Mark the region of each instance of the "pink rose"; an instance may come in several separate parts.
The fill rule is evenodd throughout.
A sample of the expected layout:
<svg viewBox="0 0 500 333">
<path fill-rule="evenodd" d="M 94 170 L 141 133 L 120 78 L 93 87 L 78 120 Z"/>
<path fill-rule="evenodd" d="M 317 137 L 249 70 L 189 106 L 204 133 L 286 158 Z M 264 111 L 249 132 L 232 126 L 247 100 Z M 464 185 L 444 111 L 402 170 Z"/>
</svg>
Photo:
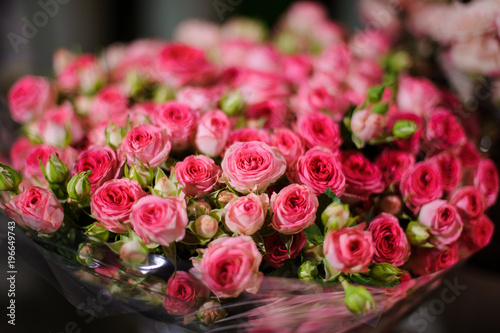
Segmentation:
<svg viewBox="0 0 500 333">
<path fill-rule="evenodd" d="M 485 199 L 482 193 L 473 186 L 465 186 L 458 189 L 452 193 L 450 200 L 450 204 L 456 207 L 462 218 L 465 223 L 471 220 L 475 220 L 480 218 L 484 213 L 486 209 L 486 204 Z"/>
<path fill-rule="evenodd" d="M 428 80 L 424 78 L 416 78 L 404 75 L 399 78 L 399 86 L 397 98 L 397 103 L 400 110 L 413 113 L 421 117 L 428 114 L 437 106 L 440 101 L 440 94 L 438 89 Z"/>
<path fill-rule="evenodd" d="M 166 292 L 163 304 L 168 313 L 175 315 L 185 315 L 197 310 L 198 304 L 206 300 L 210 297 L 210 291 L 201 281 L 185 271 L 176 271 L 168 280 Z"/>
<path fill-rule="evenodd" d="M 460 42 L 453 45 L 446 54 L 446 61 L 450 63 L 453 67 L 458 69 L 462 72 L 469 73 L 473 75 L 480 75 L 495 76 L 500 73 L 500 62 L 499 58 L 500 52 L 500 44 L 497 36 L 478 36 L 466 41 Z M 475 21 L 480 21 L 476 17 Z"/>
<path fill-rule="evenodd" d="M 269 199 L 266 193 L 258 196 L 253 193 L 251 193 L 245 196 L 239 197 L 229 202 L 224 208 L 225 214 L 225 223 L 228 229 L 234 233 L 250 236 L 259 230 L 263 226 L 267 213 L 267 209 L 269 205 Z"/>
<path fill-rule="evenodd" d="M 368 230 L 372 233 L 374 246 L 374 253 L 373 262 L 377 263 L 381 263 L 385 262 L 393 265 L 397 267 L 402 266 L 408 259 L 410 255 L 410 245 L 404 231 L 401 227 L 398 220 L 395 216 L 385 213 L 381 213 L 370 222 Z"/>
<path fill-rule="evenodd" d="M 221 37 L 221 27 L 215 23 L 194 18 L 192 19 L 186 19 L 179 23 L 175 29 L 174 32 L 175 39 L 188 45 L 202 49 L 209 49 L 212 47 L 216 47 L 220 41 Z"/>
<path fill-rule="evenodd" d="M 307 113 L 300 116 L 297 121 L 296 128 L 296 132 L 303 137 L 307 147 L 312 148 L 317 146 L 321 146 L 329 149 L 333 152 L 337 151 L 342 142 L 340 134 L 340 129 L 337 123 L 332 120 L 329 116 L 321 113 Z"/>
<path fill-rule="evenodd" d="M 300 253 L 307 241 L 306 235 L 302 232 L 297 233 L 292 236 L 292 240 L 291 244 L 288 249 L 286 244 L 283 241 L 279 232 L 275 232 L 270 236 L 264 238 L 264 244 L 266 252 L 266 255 L 264 256 L 264 260 L 276 269 L 282 266 L 287 259 L 294 259 L 299 256 Z"/>
<path fill-rule="evenodd" d="M 485 215 L 483 215 L 475 220 L 468 221 L 465 225 L 464 231 L 460 240 L 460 243 L 465 245 L 469 251 L 475 252 L 489 244 L 493 235 L 495 226 L 493 222 Z"/>
<path fill-rule="evenodd" d="M 342 154 L 342 170 L 346 180 L 346 189 L 343 196 L 351 200 L 368 200 L 369 196 L 374 193 L 381 193 L 385 188 L 384 182 L 382 180 L 382 173 L 376 164 L 372 163 L 361 153 L 357 151 L 344 151 Z"/>
<path fill-rule="evenodd" d="M 352 228 L 347 228 L 339 230 L 332 230 L 327 233 L 323 246 L 323 250 L 325 257 L 330 265 L 335 269 L 345 273 L 357 273 L 366 272 L 371 261 L 374 255 L 374 248 L 372 238 L 372 234 L 368 231 L 363 231 L 363 224 Z"/>
<path fill-rule="evenodd" d="M 279 127 L 285 125 L 286 118 L 288 114 L 288 109 L 287 105 L 283 99 L 274 98 L 260 103 L 247 106 L 246 111 L 246 116 L 250 119 L 255 119 L 260 121 L 265 120 L 263 128 L 268 129 Z"/>
<path fill-rule="evenodd" d="M 198 114 L 187 105 L 179 102 L 172 101 L 163 104 L 157 107 L 153 114 L 153 124 L 161 128 L 166 128 L 171 136 L 172 146 L 172 150 L 177 151 L 181 151 L 188 148 L 191 138 L 194 134 L 198 118 Z"/>
<path fill-rule="evenodd" d="M 356 55 L 362 58 L 379 59 L 390 51 L 391 47 L 391 42 L 388 35 L 377 29 L 368 29 L 355 33 L 352 37 L 350 43 L 350 47 Z"/>
<path fill-rule="evenodd" d="M 270 144 L 270 138 L 266 130 L 254 128 L 246 127 L 247 128 L 242 128 L 231 131 L 227 140 L 226 147 L 229 147 L 236 142 L 247 142 L 256 141 L 265 142 L 266 144 Z"/>
<path fill-rule="evenodd" d="M 182 191 L 188 196 L 194 198 L 200 198 L 210 193 L 214 188 L 218 182 L 220 176 L 221 170 L 219 166 L 217 166 L 213 160 L 203 155 L 192 155 L 185 158 L 182 162 L 178 162 L 175 166 L 175 175 L 179 183 L 183 187 Z"/>
<path fill-rule="evenodd" d="M 5 214 L 24 228 L 30 228 L 41 233 L 53 233 L 60 227 L 64 217 L 64 212 L 63 208 L 58 200 L 52 192 L 40 187 L 30 187 L 11 199 L 11 201 L 5 204 Z"/>
<path fill-rule="evenodd" d="M 171 146 L 170 137 L 166 129 L 160 129 L 155 126 L 147 124 L 139 125 L 132 128 L 123 139 L 121 144 L 118 148 L 120 158 L 122 161 L 126 159 L 129 165 L 133 164 L 137 159 L 145 165 L 149 164 L 150 167 L 155 168 L 159 166 L 167 160 L 170 152 Z"/>
<path fill-rule="evenodd" d="M 185 229 L 188 223 L 188 220 L 185 200 L 178 197 L 170 197 L 164 198 L 152 195 L 148 195 L 141 198 L 133 205 L 130 216 L 131 223 L 135 232 L 143 239 L 146 244 L 155 243 L 166 246 L 173 242 L 182 240 L 185 235 Z"/>
<path fill-rule="evenodd" d="M 498 195 L 499 187 L 499 181 L 498 172 L 494 163 L 491 159 L 482 159 L 479 163 L 475 172 L 473 181 L 476 188 L 485 196 L 486 202 L 487 207 L 491 207 L 496 201 Z"/>
<path fill-rule="evenodd" d="M 271 147 L 265 143 L 256 141 L 250 142 L 236 142 L 227 150 L 221 164 L 223 172 L 223 177 L 229 185 L 241 193 L 258 192 L 262 192 L 272 183 L 276 181 L 285 173 L 286 167 L 286 160 L 277 148 Z"/>
<path fill-rule="evenodd" d="M 286 79 L 293 84 L 298 85 L 302 82 L 306 81 L 309 78 L 313 71 L 312 59 L 306 55 L 298 54 L 300 55 L 291 55 L 284 58 L 283 63 L 284 74 Z"/>
<path fill-rule="evenodd" d="M 197 150 L 203 154 L 214 157 L 220 155 L 224 149 L 226 145 L 231 127 L 228 117 L 223 111 L 218 110 L 214 110 L 203 115 L 199 121 L 196 134 L 195 143 Z"/>
<path fill-rule="evenodd" d="M 445 150 L 455 146 L 461 145 L 465 142 L 466 138 L 462 127 L 458 121 L 452 113 L 443 108 L 439 108 L 432 111 L 427 121 L 425 132 L 423 133 L 423 137 L 430 149 Z"/>
<path fill-rule="evenodd" d="M 198 111 L 202 113 L 207 113 L 208 111 L 216 109 L 219 101 L 224 90 L 224 88 L 220 86 L 215 86 L 207 88 L 203 87 L 196 87 L 188 86 L 183 88 L 177 92 L 176 97 L 177 102 L 186 104 L 192 109 Z"/>
<path fill-rule="evenodd" d="M 10 90 L 8 96 L 8 101 L 11 115 L 13 120 L 19 123 L 26 123 L 42 115 L 45 110 L 54 103 L 54 94 L 50 85 L 50 83 L 46 78 L 31 76 L 24 76 L 17 81 Z"/>
<path fill-rule="evenodd" d="M 388 132 L 392 133 L 395 126 L 400 123 L 405 124 L 405 123 L 409 124 L 412 123 L 417 127 L 414 133 L 405 138 L 396 138 L 394 142 L 400 149 L 415 154 L 417 154 L 420 148 L 421 135 L 422 127 L 422 122 L 421 117 L 415 114 L 407 112 L 398 112 L 391 116 L 388 122 L 387 127 Z"/>
<path fill-rule="evenodd" d="M 303 141 L 301 137 L 289 129 L 284 127 L 279 128 L 275 129 L 271 138 L 271 144 L 275 147 L 282 153 L 286 160 L 288 165 L 292 164 L 296 160 L 305 153 L 305 146 Z"/>
<path fill-rule="evenodd" d="M 449 151 L 444 151 L 432 157 L 429 161 L 434 164 L 440 173 L 443 185 L 443 190 L 450 192 L 454 190 L 460 183 L 462 176 L 462 166 L 459 158 L 452 155 Z"/>
<path fill-rule="evenodd" d="M 89 119 L 92 124 L 97 124 L 102 121 L 111 119 L 115 122 L 120 122 L 121 119 L 126 120 L 126 116 L 128 104 L 128 98 L 118 86 L 107 86 L 100 91 L 96 96 L 91 107 Z"/>
<path fill-rule="evenodd" d="M 36 146 L 26 137 L 21 137 L 15 141 L 12 145 L 10 152 L 10 160 L 13 166 L 17 171 L 25 167 L 26 160 L 28 156 L 31 152 Z"/>
<path fill-rule="evenodd" d="M 70 103 L 65 101 L 62 105 L 48 109 L 39 123 L 39 134 L 45 144 L 59 147 L 63 147 L 77 143 L 84 138 L 84 133 L 82 125 L 76 115 Z"/>
<path fill-rule="evenodd" d="M 82 54 L 75 57 L 68 62 L 65 67 L 61 69 L 59 73 L 57 73 L 57 83 L 58 87 L 62 92 L 67 93 L 78 91 L 88 94 L 93 93 L 105 80 L 106 75 L 98 59 L 93 54 Z"/>
<path fill-rule="evenodd" d="M 388 187 L 393 184 L 398 185 L 404 172 L 411 166 L 415 163 L 415 157 L 411 154 L 403 151 L 386 149 L 376 158 L 376 163 L 383 175 L 386 187 Z"/>
<path fill-rule="evenodd" d="M 316 214 L 319 204 L 318 200 L 314 193 L 305 185 L 292 184 L 282 189 L 278 194 L 274 193 L 271 197 L 271 209 L 273 213 L 273 217 L 271 223 L 272 227 L 280 233 L 287 235 L 296 234 L 313 224 L 316 218 Z"/>
<path fill-rule="evenodd" d="M 257 293 L 264 273 L 258 271 L 262 260 L 262 257 L 251 237 L 247 236 L 240 236 L 238 237 L 221 237 L 209 243 L 207 248 L 200 263 L 193 259 L 193 265 L 200 270 L 204 282 L 217 296 L 222 298 L 229 297 L 237 297 L 245 290 L 250 293 Z"/>
<path fill-rule="evenodd" d="M 435 244 L 438 248 L 443 248 L 443 245 L 448 245 L 454 242 L 459 238 L 463 228 L 463 223 L 461 218 L 455 207 L 444 200 L 436 200 L 422 206 L 418 217 L 421 224 L 431 228 L 430 232 L 432 236 L 431 242 Z"/>
<path fill-rule="evenodd" d="M 461 148 L 459 153 L 458 156 L 460 160 L 461 164 L 464 168 L 471 168 L 476 169 L 479 163 L 480 159 L 480 155 L 477 149 L 471 142 L 467 141 Z"/>
<path fill-rule="evenodd" d="M 40 164 L 40 160 L 43 165 L 45 165 L 50 156 L 54 154 L 62 155 L 62 151 L 54 147 L 47 145 L 39 145 L 31 150 L 30 154 L 26 158 L 24 168 L 22 169 L 24 177 L 29 179 L 33 178 L 37 178 L 38 180 L 43 182 L 44 178 L 42 170 Z"/>
<path fill-rule="evenodd" d="M 101 186 L 105 182 L 113 178 L 117 170 L 117 158 L 114 150 L 107 146 L 92 146 L 80 153 L 75 163 L 72 173 L 73 176 L 82 172 L 89 170 L 92 171 L 88 178 L 91 184 L 91 194 L 93 194 L 97 188 Z"/>
<path fill-rule="evenodd" d="M 368 141 L 377 138 L 381 134 L 385 127 L 386 120 L 384 116 L 380 114 L 373 113 L 368 109 L 364 109 L 355 112 L 352 117 L 351 122 L 351 129 L 353 134 L 359 138 L 364 141 Z"/>
<path fill-rule="evenodd" d="M 421 206 L 425 204 L 441 198 L 443 194 L 443 187 L 440 173 L 439 172 L 434 165 L 428 162 L 418 162 L 409 168 L 402 176 L 400 186 L 400 190 L 407 206 L 409 208 L 416 214 L 419 210 Z"/>
<path fill-rule="evenodd" d="M 235 74 L 229 82 L 231 84 L 239 91 L 246 100 L 247 104 L 251 105 L 267 101 L 268 100 L 276 98 L 286 98 L 290 92 L 285 80 L 281 73 L 265 72 L 247 69 L 237 69 Z"/>
<path fill-rule="evenodd" d="M 344 193 L 346 185 L 346 180 L 341 168 L 341 164 L 333 153 L 319 149 L 313 149 L 306 152 L 306 154 L 300 157 L 289 172 L 288 177 L 292 182 L 308 185 L 315 195 L 317 196 L 325 192 L 329 187 L 337 196 L 341 196 Z"/>
<path fill-rule="evenodd" d="M 414 247 L 408 264 L 412 273 L 416 275 L 424 275 L 433 273 L 451 266 L 458 262 L 459 258 L 458 251 L 458 247 L 457 243 L 453 243 L 446 249 L 441 250 L 436 248 Z"/>
<path fill-rule="evenodd" d="M 128 231 L 126 225 L 130 225 L 130 213 L 135 202 L 146 195 L 137 181 L 122 178 L 110 180 L 105 183 L 95 191 L 91 198 L 91 212 L 93 217 L 97 220 L 96 224 L 115 233 L 124 233 Z"/>
</svg>

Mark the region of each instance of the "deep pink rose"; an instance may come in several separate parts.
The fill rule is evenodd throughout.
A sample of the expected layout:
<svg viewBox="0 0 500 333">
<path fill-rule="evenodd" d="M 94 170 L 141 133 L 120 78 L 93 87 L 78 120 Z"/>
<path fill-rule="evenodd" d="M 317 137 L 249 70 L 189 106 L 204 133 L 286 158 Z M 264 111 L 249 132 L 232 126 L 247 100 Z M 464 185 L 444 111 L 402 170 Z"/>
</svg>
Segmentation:
<svg viewBox="0 0 500 333">
<path fill-rule="evenodd" d="M 234 88 L 240 92 L 250 106 L 251 105 L 267 101 L 276 98 L 284 98 L 288 96 L 289 92 L 289 88 L 282 74 L 280 73 L 259 71 L 248 69 L 244 69 L 238 68 L 229 83 L 234 85 Z"/>
<path fill-rule="evenodd" d="M 444 151 L 430 158 L 430 162 L 435 164 L 435 167 L 439 170 L 441 177 L 443 185 L 443 190 L 450 192 L 452 191 L 459 185 L 462 178 L 462 166 L 459 158 L 453 155 L 447 151 Z"/>
<path fill-rule="evenodd" d="M 343 173 L 346 179 L 346 188 L 343 196 L 352 201 L 363 200 L 368 200 L 369 196 L 374 193 L 381 193 L 385 187 L 382 177 L 383 176 L 377 165 L 369 161 L 362 153 L 355 151 L 346 151 L 341 153 L 342 159 L 342 167 Z"/>
<path fill-rule="evenodd" d="M 24 228 L 30 228 L 41 233 L 53 233 L 60 227 L 64 217 L 64 212 L 63 208 L 58 200 L 52 192 L 40 187 L 31 187 L 26 189 L 21 193 L 12 198 L 9 202 L 5 204 L 5 214 Z"/>
<path fill-rule="evenodd" d="M 459 153 L 458 156 L 460 159 L 461 163 L 464 168 L 473 168 L 475 169 L 479 163 L 480 159 L 480 155 L 476 147 L 471 142 L 467 141 L 461 148 Z"/>
<path fill-rule="evenodd" d="M 474 186 L 485 196 L 487 207 L 491 207 L 496 201 L 498 195 L 499 187 L 499 181 L 498 172 L 494 163 L 491 159 L 482 159 L 477 166 L 474 176 Z"/>
<path fill-rule="evenodd" d="M 402 151 L 396 150 L 392 150 L 388 149 L 383 151 L 376 159 L 376 163 L 383 175 L 386 187 L 388 187 L 393 183 L 397 186 L 401 179 L 403 173 L 411 166 L 415 163 L 415 158 L 412 154 Z"/>
<path fill-rule="evenodd" d="M 374 255 L 374 247 L 371 232 L 363 230 L 363 225 L 359 225 L 355 227 L 338 230 L 332 230 L 327 233 L 323 246 L 323 250 L 325 257 L 330 265 L 335 269 L 345 273 L 359 273 L 367 271 Z"/>
<path fill-rule="evenodd" d="M 289 172 L 288 177 L 291 181 L 307 185 L 317 197 L 329 188 L 338 196 L 340 196 L 344 193 L 346 185 L 346 180 L 341 168 L 341 164 L 335 155 L 328 151 L 317 149 L 313 149 L 306 152 L 306 154 L 300 157 Z"/>
<path fill-rule="evenodd" d="M 281 190 L 278 194 L 274 193 L 271 198 L 271 209 L 273 213 L 272 223 L 271 224 L 274 229 L 280 233 L 287 235 L 296 234 L 313 224 L 316 218 L 316 214 L 319 204 L 318 199 L 308 186 L 304 185 L 292 184 Z"/>
<path fill-rule="evenodd" d="M 164 198 L 152 195 L 148 195 L 141 198 L 133 205 L 130 216 L 131 223 L 135 232 L 143 239 L 146 244 L 154 243 L 166 246 L 173 242 L 183 240 L 185 233 L 185 229 L 188 223 L 188 220 L 185 200 L 178 197 L 170 197 Z"/>
<path fill-rule="evenodd" d="M 284 127 L 279 128 L 275 129 L 271 138 L 271 144 L 275 147 L 282 153 L 286 160 L 288 165 L 292 164 L 296 160 L 305 153 L 305 146 L 303 141 L 301 137 L 291 130 Z"/>
<path fill-rule="evenodd" d="M 421 117 L 415 114 L 407 112 L 398 112 L 391 116 L 388 121 L 387 128 L 388 132 L 392 133 L 396 122 L 404 122 L 413 123 L 416 125 L 416 129 L 414 133 L 405 138 L 394 139 L 395 144 L 402 150 L 416 154 L 420 148 L 421 135 L 422 127 L 422 122 Z"/>
<path fill-rule="evenodd" d="M 184 271 L 176 271 L 168 280 L 166 292 L 163 304 L 168 313 L 175 315 L 186 315 L 193 311 L 197 310 L 199 304 L 210 297 L 210 290 L 198 279 L 189 273 Z"/>
<path fill-rule="evenodd" d="M 441 198 L 443 194 L 443 189 L 441 177 L 439 171 L 432 163 L 426 162 L 419 162 L 407 169 L 407 171 L 402 176 L 400 186 L 400 190 L 406 204 L 415 214 L 419 211 L 421 206 L 425 204 Z"/>
<path fill-rule="evenodd" d="M 288 250 L 286 245 L 282 240 L 279 232 L 275 232 L 270 236 L 264 238 L 264 244 L 266 252 L 266 255 L 263 257 L 266 262 L 276 269 L 282 266 L 286 259 L 295 259 L 300 253 L 300 252 L 306 243 L 307 239 L 304 233 L 300 232 L 293 235 L 293 239 L 289 249 Z"/>
<path fill-rule="evenodd" d="M 465 225 L 464 231 L 460 240 L 460 244 L 465 244 L 468 250 L 475 252 L 489 244 L 493 235 L 495 226 L 493 222 L 485 215 L 483 215 L 475 220 L 468 221 Z"/>
<path fill-rule="evenodd" d="M 250 236 L 259 230 L 263 226 L 267 213 L 267 209 L 269 205 L 269 199 L 266 193 L 258 196 L 253 193 L 251 193 L 245 196 L 239 197 L 229 202 L 224 208 L 225 214 L 225 223 L 228 229 L 234 233 Z"/>
<path fill-rule="evenodd" d="M 258 270 L 262 260 L 262 257 L 251 237 L 247 236 L 239 236 L 237 237 L 221 237 L 209 243 L 203 255 L 201 262 L 193 260 L 193 264 L 200 272 L 206 285 L 214 292 L 216 296 L 223 298 L 230 297 L 236 297 L 241 294 L 245 290 L 250 293 L 257 293 L 264 274 Z"/>
<path fill-rule="evenodd" d="M 213 110 L 203 115 L 198 123 L 195 141 L 195 144 L 198 151 L 209 156 L 215 157 L 222 153 L 226 145 L 231 127 L 228 117 L 223 111 L 217 110 Z"/>
<path fill-rule="evenodd" d="M 123 139 L 122 143 L 118 148 L 120 158 L 122 161 L 126 159 L 129 165 L 135 163 L 137 159 L 145 165 L 148 164 L 153 168 L 158 167 L 168 159 L 171 147 L 170 137 L 166 129 L 161 129 L 155 126 L 147 124 L 139 125 L 132 128 Z"/>
<path fill-rule="evenodd" d="M 249 119 L 255 119 L 260 121 L 265 120 L 263 128 L 268 129 L 284 126 L 288 113 L 288 108 L 285 100 L 276 98 L 274 99 L 268 100 L 260 103 L 247 106 L 246 114 Z"/>
<path fill-rule="evenodd" d="M 423 133 L 423 137 L 427 144 L 431 149 L 444 150 L 448 149 L 452 147 L 462 145 L 466 140 L 465 134 L 461 125 L 452 113 L 445 109 L 441 108 L 438 108 L 433 110 L 426 122 L 425 132 Z"/>
<path fill-rule="evenodd" d="M 286 161 L 282 154 L 277 149 L 262 142 L 254 141 L 250 142 L 236 142 L 227 150 L 221 165 L 223 172 L 223 177 L 229 185 L 241 193 L 258 192 L 262 192 L 272 183 L 276 181 L 285 173 L 286 167 Z"/>
<path fill-rule="evenodd" d="M 45 144 L 59 147 L 63 147 L 77 143 L 83 139 L 85 134 L 83 128 L 70 103 L 69 102 L 65 102 L 59 106 L 48 109 L 38 124 L 39 134 Z"/>
<path fill-rule="evenodd" d="M 181 151 L 185 149 L 189 146 L 190 140 L 193 135 L 196 128 L 198 117 L 198 113 L 192 110 L 188 105 L 174 101 L 163 104 L 157 107 L 153 114 L 153 124 L 161 128 L 166 128 L 171 136 L 172 146 L 172 151 Z"/>
<path fill-rule="evenodd" d="M 470 220 L 475 220 L 480 218 L 484 213 L 486 209 L 486 204 L 485 199 L 482 193 L 473 186 L 465 186 L 458 189 L 451 194 L 450 203 L 456 207 L 462 218 L 464 223 Z"/>
<path fill-rule="evenodd" d="M 210 158 L 203 155 L 190 155 L 181 162 L 178 162 L 175 166 L 175 175 L 178 181 L 183 187 L 183 192 L 188 196 L 194 198 L 199 198 L 205 196 L 213 190 L 219 179 L 221 172 L 220 167 Z"/>
<path fill-rule="evenodd" d="M 410 255 L 410 245 L 404 231 L 401 227 L 397 218 L 391 214 L 381 213 L 370 222 L 368 230 L 372 233 L 374 246 L 374 253 L 373 262 L 377 263 L 381 263 L 385 262 L 393 265 L 397 267 L 402 266 L 408 259 Z"/>
<path fill-rule="evenodd" d="M 427 114 L 430 114 L 433 109 L 437 106 L 440 101 L 440 94 L 438 89 L 428 80 L 424 78 L 416 78 L 404 75 L 399 78 L 399 80 L 397 100 L 398 106 L 402 111 L 413 113 L 421 117 Z"/>
<path fill-rule="evenodd" d="M 302 136 L 308 148 L 312 148 L 317 146 L 321 146 L 329 149 L 333 152 L 337 151 L 342 142 L 340 134 L 340 129 L 337 123 L 333 121 L 330 117 L 324 114 L 315 112 L 313 113 L 306 113 L 298 118 L 296 126 L 296 132 Z"/>
<path fill-rule="evenodd" d="M 122 178 L 110 180 L 105 183 L 95 191 L 91 198 L 91 212 L 93 217 L 97 220 L 96 224 L 115 233 L 123 233 L 128 231 L 126 225 L 130 225 L 130 214 L 132 210 L 132 206 L 141 198 L 146 195 L 137 181 Z"/>
<path fill-rule="evenodd" d="M 463 223 L 459 213 L 455 207 L 444 200 L 436 200 L 422 206 L 418 217 L 421 224 L 431 228 L 430 232 L 432 236 L 431 240 L 439 249 L 454 242 L 460 237 L 463 229 Z"/>
<path fill-rule="evenodd" d="M 91 194 L 105 182 L 113 178 L 117 170 L 117 158 L 115 152 L 108 146 L 92 146 L 80 153 L 75 163 L 72 173 L 73 176 L 79 173 L 89 170 L 92 171 L 88 178 L 91 184 Z"/>
<path fill-rule="evenodd" d="M 10 111 L 12 119 L 19 123 L 25 123 L 41 116 L 44 111 L 54 103 L 54 94 L 51 88 L 50 83 L 47 79 L 41 77 L 29 76 L 25 76 L 16 81 L 16 82 L 9 91 L 8 100 Z"/>
<path fill-rule="evenodd" d="M 416 275 L 424 275 L 433 273 L 451 266 L 458 262 L 459 258 L 457 242 L 452 244 L 446 249 L 440 250 L 436 248 L 432 248 L 416 247 L 412 248 L 412 254 L 408 263 L 409 266 L 412 273 Z"/>
<path fill-rule="evenodd" d="M 313 71 L 312 59 L 309 56 L 301 54 L 295 55 L 296 54 L 285 57 L 283 61 L 284 75 L 287 80 L 295 85 L 299 85 L 301 82 L 305 82 L 307 78 L 309 78 Z"/>
<path fill-rule="evenodd" d="M 117 86 L 107 86 L 100 91 L 96 96 L 90 110 L 90 115 L 88 118 L 92 124 L 97 124 L 102 121 L 112 119 L 116 122 L 119 120 L 126 120 L 126 116 L 128 103 L 128 99 L 122 90 L 122 89 Z"/>
</svg>

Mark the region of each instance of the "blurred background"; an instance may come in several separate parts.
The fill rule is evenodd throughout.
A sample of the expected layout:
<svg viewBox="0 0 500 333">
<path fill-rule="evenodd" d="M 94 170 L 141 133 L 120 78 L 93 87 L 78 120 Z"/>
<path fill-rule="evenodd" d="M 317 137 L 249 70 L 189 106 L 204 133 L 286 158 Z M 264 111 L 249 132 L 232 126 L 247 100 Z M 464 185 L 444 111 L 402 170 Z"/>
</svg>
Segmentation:
<svg viewBox="0 0 500 333">
<path fill-rule="evenodd" d="M 16 126 L 9 116 L 6 101 L 8 89 L 18 77 L 28 74 L 52 76 L 52 54 L 59 46 L 86 52 L 99 52 L 104 47 L 115 42 L 127 42 L 138 38 L 151 37 L 170 39 L 174 28 L 183 19 L 193 17 L 202 18 L 222 23 L 234 15 L 243 15 L 257 18 L 271 26 L 285 9 L 294 1 L 288 0 L 259 1 L 253 0 L 231 1 L 236 5 L 222 13 L 217 8 L 217 0 L 111 0 L 107 1 L 89 0 L 41 0 L 23 1 L 1 0 L 0 8 L 0 154 L 6 155 L 13 140 Z M 123 332 L 177 332 L 174 328 L 164 326 L 132 314 L 92 320 L 88 320 L 51 284 L 55 281 L 49 272 L 41 272 L 34 267 L 44 258 L 25 257 L 21 244 L 17 243 L 16 326 L 7 325 L 4 313 L 7 303 L 7 292 L 6 217 L 0 215 L 0 294 L 2 313 L 1 318 L 1 332 Z M 440 299 L 444 286 L 430 295 L 424 303 L 399 324 L 394 332 L 496 332 L 500 331 L 498 312 L 500 308 L 500 237 L 497 231 L 491 245 L 474 256 L 465 264 L 449 273 L 448 278 L 452 283 L 456 277 L 460 285 L 467 287 L 455 301 L 445 307 L 439 314 L 430 316 L 423 325 L 417 321 L 434 305 L 433 300 Z M 363 26 L 356 16 L 356 1 L 331 1 L 323 0 L 323 4 L 328 8 L 332 18 L 342 23 L 352 31 Z M 23 27 L 34 19 L 40 19 L 39 27 L 27 32 L 30 37 L 19 41 L 17 53 L 12 44 L 12 33 L 22 36 Z M 500 160 L 500 142 L 493 142 L 491 156 L 498 165 Z M 47 3 L 58 3 L 57 8 L 44 18 L 39 14 Z M 489 209 L 490 218 L 496 223 L 500 220 L 500 204 Z"/>
</svg>

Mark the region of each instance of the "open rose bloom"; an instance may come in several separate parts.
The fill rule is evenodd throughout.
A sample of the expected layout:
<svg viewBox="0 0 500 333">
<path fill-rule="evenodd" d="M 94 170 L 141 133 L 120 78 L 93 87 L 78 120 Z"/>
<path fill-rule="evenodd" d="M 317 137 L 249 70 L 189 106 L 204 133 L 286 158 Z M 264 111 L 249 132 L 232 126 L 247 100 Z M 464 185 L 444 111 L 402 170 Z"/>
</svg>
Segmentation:
<svg viewBox="0 0 500 333">
<path fill-rule="evenodd" d="M 410 20 L 405 27 L 394 12 L 377 28 L 350 36 L 341 26 L 329 20 L 325 9 L 314 2 L 295 3 L 281 18 L 270 34 L 262 24 L 247 18 L 230 19 L 222 25 L 196 20 L 184 21 L 176 31 L 176 41 L 144 40 L 107 47 L 100 56 L 58 50 L 54 57 L 55 78 L 24 76 L 9 90 L 8 101 L 12 119 L 23 125 L 23 134 L 12 147 L 8 164 L 0 164 L 0 209 L 43 248 L 48 259 L 67 270 L 80 283 L 98 285 L 134 310 L 151 310 L 155 317 L 197 330 L 293 332 L 337 332 L 374 319 L 397 320 L 402 314 L 392 316 L 400 301 L 412 303 L 413 296 L 436 285 L 447 269 L 490 243 L 496 224 L 486 215 L 498 198 L 499 178 L 495 162 L 487 155 L 489 134 L 480 127 L 487 110 L 470 114 L 471 99 L 454 95 L 437 73 L 490 75 L 493 82 L 500 72 L 498 60 L 499 8 L 484 0 L 454 6 L 430 1 L 401 1 L 401 10 Z M 399 31 L 407 27 L 413 34 L 438 41 L 451 69 L 432 71 L 440 62 L 427 62 L 398 44 Z M 361 7 L 365 19 L 384 6 L 385 0 L 364 0 Z"/>
</svg>

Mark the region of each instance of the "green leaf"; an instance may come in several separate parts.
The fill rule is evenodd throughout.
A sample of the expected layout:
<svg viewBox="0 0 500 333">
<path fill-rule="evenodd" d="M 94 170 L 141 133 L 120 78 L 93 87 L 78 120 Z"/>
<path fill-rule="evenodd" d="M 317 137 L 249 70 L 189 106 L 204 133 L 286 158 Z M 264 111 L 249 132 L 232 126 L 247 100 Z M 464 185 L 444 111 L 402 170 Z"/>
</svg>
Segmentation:
<svg viewBox="0 0 500 333">
<path fill-rule="evenodd" d="M 383 95 L 384 89 L 385 91 L 385 86 L 383 85 L 377 85 L 379 86 L 374 86 L 368 89 L 368 100 L 371 102 L 379 102 L 381 99 Z"/>
<path fill-rule="evenodd" d="M 341 201 L 339 197 L 330 189 L 332 188 L 328 188 L 323 194 L 325 194 L 328 198 L 332 199 L 332 202 L 336 202 L 340 203 Z"/>
<path fill-rule="evenodd" d="M 378 114 L 384 115 L 387 113 L 388 109 L 388 104 L 386 103 L 382 103 L 378 104 L 375 104 L 372 108 L 372 112 Z"/>
<path fill-rule="evenodd" d="M 309 242 L 313 243 L 315 245 L 322 245 L 324 241 L 324 237 L 321 232 L 320 228 L 315 224 L 314 224 L 304 230 L 305 235 Z"/>
<path fill-rule="evenodd" d="M 350 283 L 352 283 L 371 286 L 375 286 L 389 288 L 400 284 L 399 280 L 394 281 L 385 285 L 380 283 L 375 280 L 370 276 L 365 275 L 363 274 L 355 273 L 347 276 L 346 276 L 348 279 Z"/>
</svg>

